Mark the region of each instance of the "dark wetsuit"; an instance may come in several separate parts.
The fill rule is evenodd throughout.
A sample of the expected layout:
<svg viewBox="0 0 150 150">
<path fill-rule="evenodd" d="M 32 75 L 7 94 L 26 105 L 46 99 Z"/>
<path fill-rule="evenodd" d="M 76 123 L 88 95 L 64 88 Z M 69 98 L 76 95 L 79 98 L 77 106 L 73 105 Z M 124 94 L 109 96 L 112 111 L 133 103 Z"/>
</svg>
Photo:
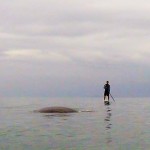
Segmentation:
<svg viewBox="0 0 150 150">
<path fill-rule="evenodd" d="M 109 98 L 110 90 L 110 85 L 109 84 L 105 84 L 104 87 L 105 91 L 104 92 L 104 96 L 108 96 Z"/>
</svg>

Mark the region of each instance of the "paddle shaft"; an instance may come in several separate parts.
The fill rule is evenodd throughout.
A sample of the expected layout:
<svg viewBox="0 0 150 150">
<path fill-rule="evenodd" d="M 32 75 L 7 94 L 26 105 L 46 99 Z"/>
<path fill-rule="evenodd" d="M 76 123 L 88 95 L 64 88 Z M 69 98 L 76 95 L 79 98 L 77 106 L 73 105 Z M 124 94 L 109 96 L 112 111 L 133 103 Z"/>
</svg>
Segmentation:
<svg viewBox="0 0 150 150">
<path fill-rule="evenodd" d="M 115 101 L 112 95 L 111 96 L 111 92 L 110 95 L 114 102 L 115 102 Z"/>
</svg>

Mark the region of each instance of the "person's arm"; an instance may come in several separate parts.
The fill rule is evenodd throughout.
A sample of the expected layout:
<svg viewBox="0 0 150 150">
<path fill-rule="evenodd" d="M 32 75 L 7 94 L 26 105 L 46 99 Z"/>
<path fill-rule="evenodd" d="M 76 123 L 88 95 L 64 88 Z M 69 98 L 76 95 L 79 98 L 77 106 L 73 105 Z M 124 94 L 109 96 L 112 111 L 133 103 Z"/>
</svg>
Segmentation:
<svg viewBox="0 0 150 150">
<path fill-rule="evenodd" d="M 106 85 L 104 85 L 104 90 L 106 87 Z"/>
<path fill-rule="evenodd" d="M 109 86 L 109 93 L 110 91 L 110 84 Z"/>
</svg>

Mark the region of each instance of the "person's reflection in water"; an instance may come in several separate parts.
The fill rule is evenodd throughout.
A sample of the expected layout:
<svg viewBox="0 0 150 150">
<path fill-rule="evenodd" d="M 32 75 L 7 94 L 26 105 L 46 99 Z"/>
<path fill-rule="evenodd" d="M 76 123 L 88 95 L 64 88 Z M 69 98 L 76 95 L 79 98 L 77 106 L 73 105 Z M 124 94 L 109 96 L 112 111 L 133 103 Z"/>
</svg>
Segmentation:
<svg viewBox="0 0 150 150">
<path fill-rule="evenodd" d="M 111 133 L 112 124 L 111 121 L 112 111 L 110 107 L 108 106 L 106 106 L 106 116 L 104 120 L 106 125 L 105 124 L 106 136 L 106 143 L 108 144 L 112 142 Z"/>
</svg>

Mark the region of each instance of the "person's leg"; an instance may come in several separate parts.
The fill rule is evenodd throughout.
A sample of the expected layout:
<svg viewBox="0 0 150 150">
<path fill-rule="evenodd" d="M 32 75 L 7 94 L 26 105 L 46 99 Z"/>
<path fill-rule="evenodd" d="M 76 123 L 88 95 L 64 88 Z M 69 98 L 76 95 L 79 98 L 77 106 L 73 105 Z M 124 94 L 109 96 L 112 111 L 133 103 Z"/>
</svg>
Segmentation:
<svg viewBox="0 0 150 150">
<path fill-rule="evenodd" d="M 106 92 L 104 92 L 104 102 L 106 97 Z"/>
<path fill-rule="evenodd" d="M 109 93 L 108 95 L 108 102 L 109 100 Z"/>
</svg>

